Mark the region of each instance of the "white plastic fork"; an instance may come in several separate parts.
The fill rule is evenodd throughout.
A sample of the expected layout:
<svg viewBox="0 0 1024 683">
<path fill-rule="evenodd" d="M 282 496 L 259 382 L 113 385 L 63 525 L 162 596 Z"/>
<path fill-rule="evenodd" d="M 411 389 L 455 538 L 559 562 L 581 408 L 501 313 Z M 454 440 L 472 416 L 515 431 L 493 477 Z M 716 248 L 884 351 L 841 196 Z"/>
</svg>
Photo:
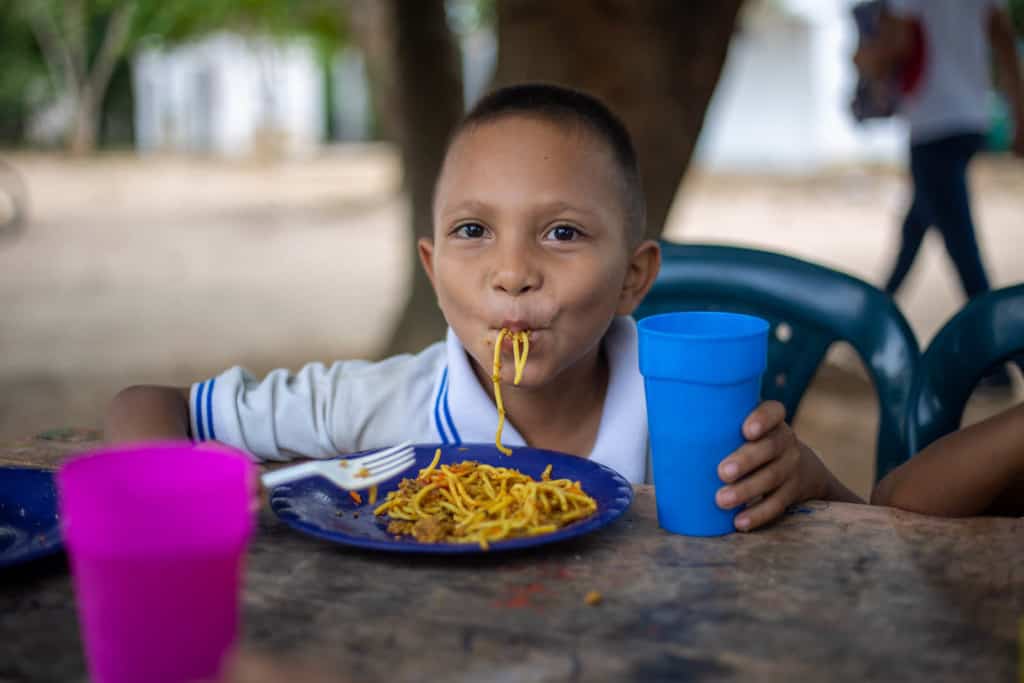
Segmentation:
<svg viewBox="0 0 1024 683">
<path fill-rule="evenodd" d="M 260 477 L 264 487 L 269 490 L 277 486 L 313 476 L 322 476 L 341 488 L 348 490 L 362 490 L 376 485 L 399 474 L 415 464 L 414 448 L 407 442 L 390 448 L 380 450 L 355 458 L 349 458 L 311 461 L 265 473 Z"/>
</svg>

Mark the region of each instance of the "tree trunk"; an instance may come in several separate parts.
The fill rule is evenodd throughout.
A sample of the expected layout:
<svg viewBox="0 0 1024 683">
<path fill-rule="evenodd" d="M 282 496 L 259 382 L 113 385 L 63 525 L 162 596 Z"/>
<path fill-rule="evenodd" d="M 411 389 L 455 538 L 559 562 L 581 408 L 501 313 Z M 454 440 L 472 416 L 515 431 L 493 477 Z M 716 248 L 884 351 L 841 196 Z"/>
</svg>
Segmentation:
<svg viewBox="0 0 1024 683">
<path fill-rule="evenodd" d="M 432 235 L 432 200 L 433 186 L 440 169 L 448 136 L 463 112 L 461 70 L 457 47 L 448 26 L 444 0 L 359 0 L 352 3 L 352 17 L 356 35 L 365 53 L 373 85 L 375 104 L 386 130 L 400 146 L 405 188 L 410 204 L 410 249 L 414 252 L 417 238 Z M 429 282 L 413 252 L 408 279 L 410 293 L 387 350 L 387 355 L 416 351 L 442 338 L 446 327 Z"/>
<path fill-rule="evenodd" d="M 74 156 L 83 156 L 88 155 L 95 151 L 99 132 L 100 118 L 98 109 L 95 105 L 91 96 L 86 90 L 77 94 L 72 122 L 68 138 L 68 149 Z"/>
<path fill-rule="evenodd" d="M 124 0 L 111 10 L 90 66 L 90 18 L 86 0 L 67 0 L 61 13 L 63 21 L 58 23 L 47 4 L 40 2 L 27 6 L 29 19 L 55 86 L 74 102 L 74 109 L 71 124 L 66 136 L 66 143 L 70 152 L 76 155 L 84 155 L 94 151 L 97 143 L 104 99 L 115 67 L 123 55 L 138 5 L 136 0 Z"/>
<path fill-rule="evenodd" d="M 709 101 L 718 82 L 742 0 L 532 0 L 498 0 L 499 56 L 497 75 L 498 86 L 525 81 L 546 81 L 583 89 L 601 98 L 623 119 L 635 142 L 648 205 L 647 237 L 660 237 L 670 208 L 695 147 Z"/>
</svg>

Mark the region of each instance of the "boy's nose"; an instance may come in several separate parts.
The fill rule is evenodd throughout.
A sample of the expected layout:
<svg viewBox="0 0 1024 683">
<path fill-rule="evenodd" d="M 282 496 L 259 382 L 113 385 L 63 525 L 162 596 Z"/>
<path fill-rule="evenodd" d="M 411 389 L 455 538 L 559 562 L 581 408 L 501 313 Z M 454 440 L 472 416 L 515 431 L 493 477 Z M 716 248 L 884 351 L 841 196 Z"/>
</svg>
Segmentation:
<svg viewBox="0 0 1024 683">
<path fill-rule="evenodd" d="M 492 278 L 492 285 L 494 289 L 513 296 L 518 296 L 537 289 L 541 283 L 541 278 L 537 269 L 531 264 L 530 259 L 523 256 L 515 256 L 505 255 L 497 265 Z"/>
</svg>

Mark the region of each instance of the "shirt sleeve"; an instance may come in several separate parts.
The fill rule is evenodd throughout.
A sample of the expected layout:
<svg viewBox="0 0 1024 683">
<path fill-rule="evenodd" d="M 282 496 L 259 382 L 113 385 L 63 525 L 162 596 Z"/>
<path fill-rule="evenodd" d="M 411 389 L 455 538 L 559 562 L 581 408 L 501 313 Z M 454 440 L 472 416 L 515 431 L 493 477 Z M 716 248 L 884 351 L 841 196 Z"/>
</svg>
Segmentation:
<svg viewBox="0 0 1024 683">
<path fill-rule="evenodd" d="M 248 452 L 260 460 L 288 460 L 296 456 L 320 458 L 422 438 L 426 411 L 444 349 L 440 343 L 416 356 L 399 356 L 377 363 L 362 361 L 343 361 L 332 364 L 310 363 L 294 374 L 284 369 L 273 370 L 260 381 L 244 368 L 234 367 L 215 377 L 191 386 L 189 404 L 192 435 L 195 441 L 216 440 Z"/>
<path fill-rule="evenodd" d="M 322 458 L 339 453 L 332 440 L 329 422 L 335 397 L 330 389 L 332 377 L 340 373 L 342 364 L 336 364 L 330 368 L 313 362 L 294 375 L 282 369 L 272 371 L 263 380 L 258 380 L 244 368 L 234 367 L 218 376 L 192 386 L 190 394 L 191 427 L 195 441 L 215 440 L 246 451 L 261 460 L 286 460 L 296 455 Z"/>
</svg>

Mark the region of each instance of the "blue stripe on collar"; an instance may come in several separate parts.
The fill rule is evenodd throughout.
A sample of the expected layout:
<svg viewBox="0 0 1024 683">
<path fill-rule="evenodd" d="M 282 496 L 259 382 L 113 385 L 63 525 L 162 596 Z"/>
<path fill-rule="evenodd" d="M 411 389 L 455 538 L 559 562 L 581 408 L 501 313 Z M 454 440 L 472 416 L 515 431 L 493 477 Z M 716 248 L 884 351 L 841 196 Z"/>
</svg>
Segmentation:
<svg viewBox="0 0 1024 683">
<path fill-rule="evenodd" d="M 207 433 L 210 440 L 216 440 L 216 435 L 214 430 L 212 406 L 212 402 L 216 378 L 212 378 L 209 382 L 206 399 L 207 403 L 206 402 Z"/>
<path fill-rule="evenodd" d="M 446 382 L 443 388 L 443 401 L 444 413 L 448 427 L 453 437 L 454 444 L 457 446 L 462 444 L 461 438 L 455 426 L 449 407 L 448 396 L 449 390 L 449 386 Z M 447 368 L 445 372 L 447 373 Z"/>
<path fill-rule="evenodd" d="M 447 445 L 449 441 L 441 419 L 441 412 L 440 407 L 442 399 L 446 392 L 448 379 L 448 368 L 446 367 L 443 372 L 441 380 L 441 385 L 435 398 L 434 413 L 434 419 L 436 428 L 442 445 Z M 445 400 L 445 408 L 447 413 L 447 403 Z"/>
<path fill-rule="evenodd" d="M 202 405 L 203 392 L 206 386 L 205 381 L 198 386 L 196 391 L 194 411 L 197 430 L 196 439 L 201 442 L 206 440 L 202 410 Z"/>
</svg>

